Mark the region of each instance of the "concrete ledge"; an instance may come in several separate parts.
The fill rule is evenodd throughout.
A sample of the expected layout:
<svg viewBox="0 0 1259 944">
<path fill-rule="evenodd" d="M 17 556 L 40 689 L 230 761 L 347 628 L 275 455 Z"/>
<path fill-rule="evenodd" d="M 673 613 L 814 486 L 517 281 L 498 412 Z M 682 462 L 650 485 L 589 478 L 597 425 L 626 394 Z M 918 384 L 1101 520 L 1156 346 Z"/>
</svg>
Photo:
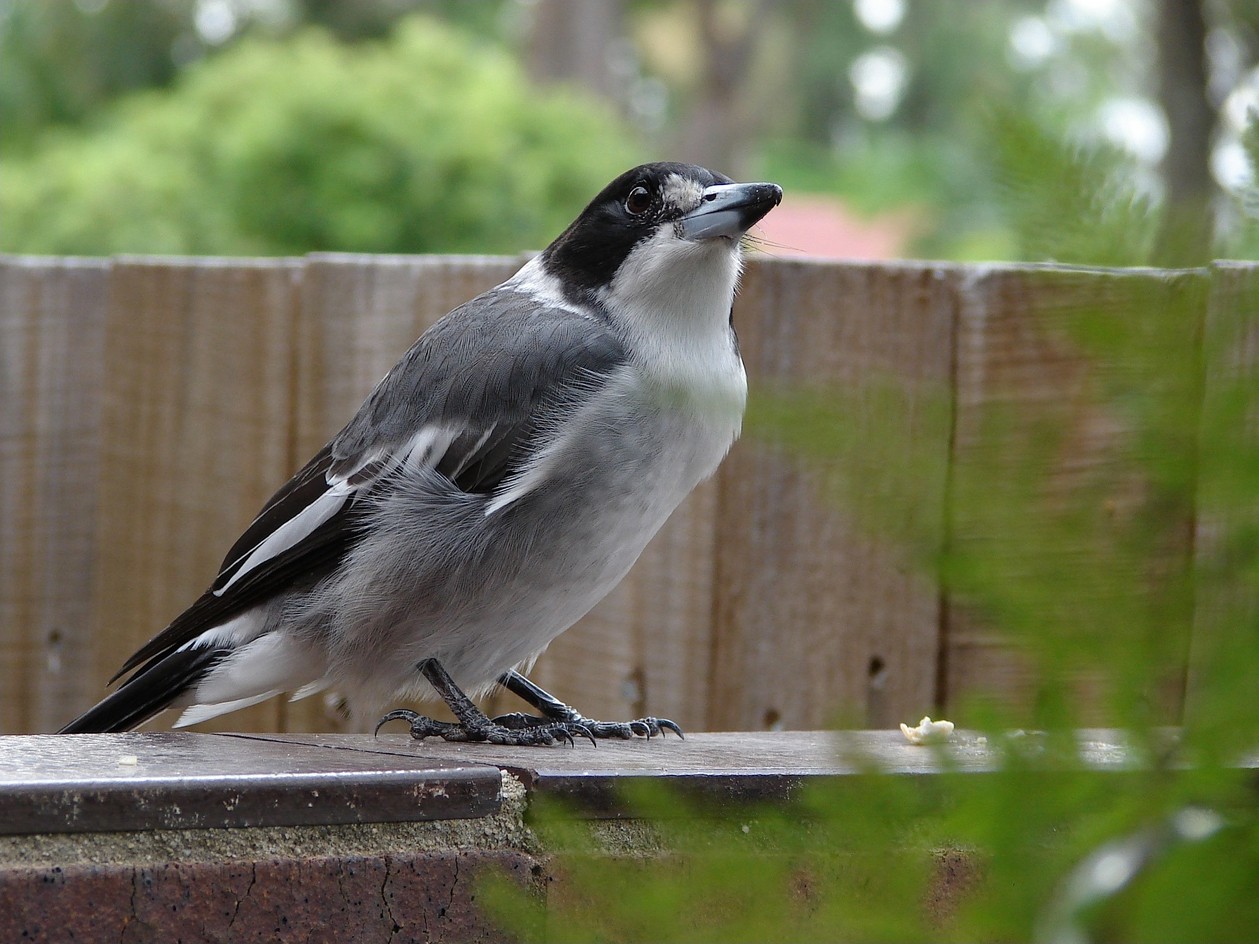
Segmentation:
<svg viewBox="0 0 1259 944">
<path fill-rule="evenodd" d="M 487 920 L 475 903 L 476 878 L 488 868 L 501 872 L 542 894 L 546 883 L 545 858 L 524 822 L 527 796 L 521 784 L 495 770 L 498 785 L 496 810 L 478 818 L 367 823 L 229 828 L 150 829 L 141 831 L 0 835 L 0 941 L 76 942 L 233 942 L 319 941 L 376 944 L 422 941 L 501 941 L 505 933 Z"/>
</svg>

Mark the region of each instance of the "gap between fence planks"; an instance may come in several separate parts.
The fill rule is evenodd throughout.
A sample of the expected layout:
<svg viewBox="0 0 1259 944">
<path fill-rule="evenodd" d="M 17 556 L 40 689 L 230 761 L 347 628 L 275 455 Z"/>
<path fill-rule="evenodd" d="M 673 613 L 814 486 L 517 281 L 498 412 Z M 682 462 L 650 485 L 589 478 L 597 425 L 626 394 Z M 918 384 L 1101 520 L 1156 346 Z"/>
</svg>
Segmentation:
<svg viewBox="0 0 1259 944">
<path fill-rule="evenodd" d="M 1232 265 L 1185 273 L 914 265 L 880 266 L 756 259 L 750 264 L 735 315 L 755 397 L 794 387 L 831 393 L 858 418 L 857 449 L 802 457 L 753 426 L 714 480 L 697 490 L 654 541 L 624 584 L 540 659 L 533 676 L 592 715 L 619 718 L 651 711 L 698 729 L 813 728 L 837 717 L 860 726 L 886 726 L 979 694 L 1015 700 L 1026 695 L 1017 660 L 971 609 L 943 594 L 924 560 L 979 540 L 1007 548 L 1012 570 L 1056 568 L 1092 593 L 1080 548 L 1025 547 L 956 496 L 996 486 L 1013 461 L 981 434 L 1004 416 L 1019 417 L 1024 431 L 1055 427 L 1061 438 L 1054 470 L 1035 500 L 1051 502 L 1084 489 L 1104 518 L 1139 507 L 1144 445 L 1130 441 L 1122 414 L 1102 405 L 1142 364 L 1089 360 L 1074 347 L 1066 323 L 1083 309 L 1129 327 L 1137 310 L 1184 308 L 1184 323 L 1169 329 L 1193 369 L 1159 387 L 1157 402 L 1196 401 L 1196 343 L 1211 296 L 1208 336 L 1253 332 L 1253 322 L 1227 327 L 1217 310 L 1254 293 L 1256 266 Z M 337 430 L 419 333 L 446 311 L 513 272 L 521 258 L 314 255 L 303 259 L 0 259 L 0 392 L 5 400 L 0 445 L 0 732 L 51 731 L 97 698 L 119 663 L 206 588 L 231 542 L 272 492 Z M 293 704 L 275 701 L 220 719 L 215 729 L 308 731 L 347 728 L 336 707 L 317 697 Z M 1137 563 L 1139 572 L 1179 578 L 1191 571 L 1191 520 Z M 1178 705 L 1184 677 L 1168 681 L 1167 711 Z M 1207 403 L 1215 346 L 1206 344 Z"/>
</svg>

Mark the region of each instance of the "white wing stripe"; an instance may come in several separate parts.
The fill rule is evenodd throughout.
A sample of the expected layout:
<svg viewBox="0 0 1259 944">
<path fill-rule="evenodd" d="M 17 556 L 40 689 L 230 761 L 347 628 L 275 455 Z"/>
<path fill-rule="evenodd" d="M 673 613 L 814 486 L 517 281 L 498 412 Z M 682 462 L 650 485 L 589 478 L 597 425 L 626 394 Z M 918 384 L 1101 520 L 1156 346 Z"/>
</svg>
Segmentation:
<svg viewBox="0 0 1259 944">
<path fill-rule="evenodd" d="M 491 423 L 486 430 L 479 438 L 472 447 L 465 451 L 464 455 L 460 459 L 458 464 L 450 473 L 450 478 L 453 480 L 458 478 L 465 470 L 472 456 L 476 455 L 479 450 L 483 447 L 496 428 L 498 423 Z"/>
<path fill-rule="evenodd" d="M 222 596 L 242 577 L 258 566 L 299 544 L 340 510 L 358 487 L 339 480 L 301 512 L 284 523 L 264 539 L 247 555 L 228 581 L 213 592 L 217 596 Z"/>
<path fill-rule="evenodd" d="M 430 468 L 435 466 L 437 462 L 457 436 L 457 431 L 435 426 L 428 426 L 419 430 L 400 450 L 403 459 L 401 464 L 413 468 Z"/>
</svg>

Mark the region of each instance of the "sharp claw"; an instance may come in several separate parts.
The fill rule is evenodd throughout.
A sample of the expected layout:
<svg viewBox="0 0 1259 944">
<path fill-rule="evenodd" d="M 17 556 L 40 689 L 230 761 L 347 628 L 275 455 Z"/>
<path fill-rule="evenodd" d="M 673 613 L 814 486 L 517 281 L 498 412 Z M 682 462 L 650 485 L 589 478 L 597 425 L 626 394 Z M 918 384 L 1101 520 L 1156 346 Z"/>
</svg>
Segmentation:
<svg viewBox="0 0 1259 944">
<path fill-rule="evenodd" d="M 396 720 L 406 720 L 410 723 L 417 717 L 416 713 L 408 709 L 396 709 L 391 711 L 379 720 L 373 732 L 374 737 L 378 735 L 380 728 L 389 722 Z"/>
<path fill-rule="evenodd" d="M 681 728 L 675 723 L 668 719 L 656 719 L 658 726 L 662 729 L 666 729 L 676 734 L 679 738 L 684 740 L 685 736 Z"/>
<path fill-rule="evenodd" d="M 580 733 L 586 737 L 593 746 L 597 747 L 598 743 L 594 733 L 589 724 L 584 723 L 580 723 L 576 726 L 580 729 Z"/>
<path fill-rule="evenodd" d="M 629 723 L 628 727 L 632 735 L 637 735 L 649 738 L 653 735 L 652 727 L 643 721 L 636 720 Z"/>
</svg>

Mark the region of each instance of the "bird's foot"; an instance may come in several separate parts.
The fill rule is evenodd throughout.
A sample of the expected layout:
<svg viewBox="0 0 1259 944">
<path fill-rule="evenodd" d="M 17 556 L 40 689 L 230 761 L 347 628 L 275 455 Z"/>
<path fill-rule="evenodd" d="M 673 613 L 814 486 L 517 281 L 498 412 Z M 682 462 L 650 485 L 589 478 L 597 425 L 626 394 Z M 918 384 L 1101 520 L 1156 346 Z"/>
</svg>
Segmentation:
<svg viewBox="0 0 1259 944">
<path fill-rule="evenodd" d="M 522 730 L 559 723 L 576 725 L 588 732 L 592 738 L 605 739 L 631 739 L 637 737 L 651 738 L 669 731 L 684 739 L 683 730 L 674 722 L 665 718 L 645 717 L 626 722 L 604 722 L 587 718 L 571 708 L 562 720 L 516 712 L 492 718 L 493 723 L 512 730 Z"/>
<path fill-rule="evenodd" d="M 410 734 L 413 739 L 422 740 L 431 736 L 437 736 L 452 742 L 486 742 L 500 745 L 521 746 L 544 746 L 560 742 L 573 745 L 575 737 L 584 737 L 594 743 L 595 734 L 579 722 L 538 719 L 536 724 L 522 724 L 514 727 L 509 723 L 501 723 L 501 719 L 473 718 L 463 722 L 449 722 L 433 719 L 408 709 L 397 709 L 386 714 L 377 724 L 376 733 L 386 723 L 396 720 L 406 720 L 410 726 Z"/>
</svg>

